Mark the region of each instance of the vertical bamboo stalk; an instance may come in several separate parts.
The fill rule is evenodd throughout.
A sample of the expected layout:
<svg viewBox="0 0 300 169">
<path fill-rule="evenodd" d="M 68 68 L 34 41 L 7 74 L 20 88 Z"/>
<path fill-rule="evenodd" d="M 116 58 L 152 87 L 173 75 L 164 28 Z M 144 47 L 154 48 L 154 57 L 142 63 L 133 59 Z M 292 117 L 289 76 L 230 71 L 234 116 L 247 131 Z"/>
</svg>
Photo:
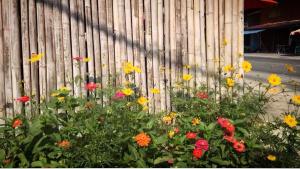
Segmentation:
<svg viewBox="0 0 300 169">
<path fill-rule="evenodd" d="M 37 29 L 37 22 L 36 17 L 37 19 L 36 12 L 36 4 L 34 0 L 29 0 L 29 26 L 29 41 L 30 53 L 38 53 L 37 44 L 37 33 L 36 35 Z M 31 95 L 35 97 L 31 98 L 33 99 L 37 102 L 39 102 L 39 81 L 38 77 L 39 69 L 38 71 L 39 63 L 40 62 L 36 62 L 31 64 L 31 86 L 32 90 L 31 91 Z M 28 62 L 27 60 L 26 62 Z"/>
<path fill-rule="evenodd" d="M 181 36 L 181 41 L 182 47 L 181 45 L 182 51 L 182 58 L 183 70 L 183 74 L 188 74 L 190 69 L 185 66 L 189 65 L 188 54 L 188 40 L 191 40 L 189 39 L 188 38 L 188 29 L 187 29 L 189 25 L 188 24 L 188 20 L 192 19 L 193 18 L 188 18 L 187 15 L 187 0 L 181 0 Z M 190 3 L 191 0 L 188 1 Z"/>
<path fill-rule="evenodd" d="M 167 111 L 171 111 L 170 95 L 171 85 L 171 71 L 170 73 L 171 68 L 171 64 L 170 45 L 170 0 L 164 0 L 164 31 L 165 39 L 164 37 L 165 51 L 165 65 L 162 70 L 163 71 L 165 71 L 166 90 L 166 109 Z"/>
<path fill-rule="evenodd" d="M 175 2 L 174 0 L 170 0 L 170 5 L 169 3 L 170 9 L 170 18 L 169 16 L 170 24 L 170 73 L 171 79 L 170 83 L 172 88 L 172 84 L 175 84 L 176 82 L 176 76 L 175 72 L 176 64 L 176 30 L 175 19 L 176 15 L 175 10 L 176 10 L 175 6 Z"/>
<path fill-rule="evenodd" d="M 94 52 L 94 63 L 95 69 L 94 67 L 95 73 L 95 77 L 97 82 L 101 84 L 102 82 L 102 68 L 101 59 L 100 40 L 100 31 L 98 13 L 98 5 L 97 0 L 91 0 L 91 12 L 92 24 L 89 26 L 92 26 L 92 34 L 93 38 L 91 39 L 92 41 Z"/>
<path fill-rule="evenodd" d="M 165 84 L 165 71 L 160 71 L 160 68 L 165 66 L 164 48 L 164 36 L 163 25 L 164 27 L 163 18 L 163 0 L 158 0 L 158 39 L 158 53 L 159 65 L 157 70 L 159 74 L 159 80 L 160 98 L 160 107 L 161 111 L 165 111 L 166 109 L 166 100 L 165 89 L 166 91 Z"/>
<path fill-rule="evenodd" d="M 5 112 L 6 114 L 5 107 L 5 102 L 6 104 L 5 95 L 5 78 L 4 63 L 4 57 L 0 57 L 0 66 L 1 64 L 0 71 L 0 115 L 1 117 L 5 117 Z M 3 33 L 4 29 L 3 31 L 2 9 L 2 1 L 0 1 L 0 55 L 3 56 L 3 41 L 4 37 Z M 2 124 L 5 122 L 2 120 L 0 120 L 0 124 Z"/>
<path fill-rule="evenodd" d="M 128 61 L 132 63 L 134 63 L 133 50 L 133 39 L 132 24 L 131 7 L 131 0 L 125 0 L 125 12 L 126 28 L 126 33 L 127 41 L 126 45 L 127 49 L 127 53 Z"/>
<path fill-rule="evenodd" d="M 231 56 L 232 52 L 231 50 L 232 38 L 231 40 L 232 34 L 232 0 L 226 0 L 225 5 L 225 21 L 224 19 L 225 24 L 224 29 L 225 33 L 223 41 L 224 49 L 225 50 L 224 57 L 224 61 L 225 65 L 231 64 Z"/>
<path fill-rule="evenodd" d="M 132 33 L 133 47 L 133 51 L 134 65 L 140 67 L 141 69 L 141 62 L 139 54 L 139 17 L 139 1 L 137 0 L 131 0 L 131 7 L 132 25 Z M 136 83 L 138 87 L 141 87 L 141 77 L 140 79 L 141 74 L 139 73 L 135 73 L 134 77 L 135 85 Z"/>
<path fill-rule="evenodd" d="M 240 67 L 244 59 L 244 0 L 238 0 L 238 60 Z M 242 76 L 244 73 L 242 68 L 240 68 L 239 71 L 239 72 Z M 240 83 L 243 84 L 243 79 L 241 79 Z"/>
<path fill-rule="evenodd" d="M 37 5 L 37 29 L 38 47 L 38 53 L 42 53 L 45 54 L 46 50 L 45 33 L 45 22 L 44 7 L 44 3 L 42 2 L 38 2 Z M 39 62 L 39 88 L 40 94 L 39 94 L 41 102 L 46 98 L 47 92 L 47 82 L 46 63 L 46 56 L 48 55 L 45 55 Z"/>
<path fill-rule="evenodd" d="M 238 24 L 238 0 L 233 0 L 232 7 L 232 39 L 232 63 L 234 67 L 238 68 L 238 36 L 239 35 L 238 28 L 239 27 Z"/>
<path fill-rule="evenodd" d="M 220 91 L 219 90 L 219 75 L 218 75 L 220 63 L 219 46 L 219 3 L 218 1 L 220 0 L 217 0 L 213 1 L 213 18 L 214 28 L 213 32 L 214 42 L 214 77 L 213 82 L 216 92 Z"/>
<path fill-rule="evenodd" d="M 118 5 L 119 19 L 118 19 L 120 31 L 120 40 L 119 38 L 120 44 L 120 48 L 121 64 L 122 64 L 127 61 L 128 61 L 128 59 L 126 47 L 127 43 L 126 30 L 126 19 L 122 19 L 120 18 L 121 16 L 124 17 L 125 15 L 125 0 L 119 0 L 118 3 Z M 122 72 L 122 82 L 125 82 L 125 75 L 123 71 Z"/>
<path fill-rule="evenodd" d="M 13 104 L 12 85 L 12 81 L 11 76 L 12 76 L 11 71 L 11 51 L 10 49 L 12 48 L 10 44 L 11 40 L 11 31 L 10 27 L 11 25 L 10 21 L 11 1 L 9 0 L 3 0 L 2 3 L 2 9 L 3 29 L 3 48 L 4 68 L 4 72 L 5 78 L 4 76 L 5 82 L 5 99 L 6 113 L 6 117 L 13 117 L 14 113 L 13 112 L 14 105 Z"/>
<path fill-rule="evenodd" d="M 194 23 L 195 39 L 194 37 L 195 43 L 195 68 L 194 66 L 196 77 L 195 76 L 196 87 L 202 86 L 201 85 L 201 73 L 200 69 L 201 65 L 201 42 L 200 19 L 200 1 L 198 0 L 194 0 Z"/>
<path fill-rule="evenodd" d="M 71 27 L 70 25 L 71 33 L 71 54 L 71 58 L 74 57 L 78 57 L 79 55 L 79 39 L 78 20 L 78 6 L 77 1 L 71 0 L 70 3 L 70 13 L 75 16 L 70 17 L 70 21 Z M 74 96 L 79 96 L 80 94 L 80 84 L 78 83 L 78 79 L 80 76 L 80 67 L 79 63 L 74 60 L 72 63 L 73 78 Z"/>
<path fill-rule="evenodd" d="M 71 51 L 72 53 L 71 44 L 70 21 L 69 17 L 70 15 L 70 11 L 69 0 L 62 0 L 62 5 L 64 8 L 62 9 L 66 9 L 62 12 L 62 34 L 63 40 L 62 38 L 63 44 L 63 49 L 64 67 L 64 71 L 66 86 L 70 88 L 73 92 L 74 91 L 73 88 L 74 88 L 73 83 L 74 79 L 73 78 L 72 63 L 73 59 L 72 61 Z"/>
<path fill-rule="evenodd" d="M 209 0 L 206 0 L 206 39 L 207 45 L 206 43 L 207 57 L 207 62 L 208 80 L 208 87 L 214 89 L 214 86 L 213 82 L 214 78 L 214 41 L 213 32 L 214 28 L 213 15 L 213 1 Z"/>
<path fill-rule="evenodd" d="M 20 35 L 20 30 L 18 26 L 15 25 L 20 25 L 19 21 L 18 0 L 12 0 L 10 1 L 11 5 L 11 11 L 9 18 L 11 22 L 10 24 L 11 26 L 11 45 L 11 49 L 10 47 L 11 53 L 11 64 L 12 82 L 12 86 L 13 98 L 16 98 L 21 96 L 22 95 L 21 90 L 22 90 L 21 77 L 21 56 L 21 45 L 20 40 L 21 42 Z M 16 114 L 21 113 L 22 104 L 17 102 L 16 101 L 14 107 L 14 111 Z"/>
<path fill-rule="evenodd" d="M 153 112 L 154 108 L 154 100 L 153 95 L 150 91 L 153 87 L 153 68 L 152 43 L 152 37 L 151 16 L 151 2 L 152 1 L 148 0 L 143 1 L 146 3 L 144 4 L 145 10 L 145 33 L 146 51 L 146 63 L 147 77 L 147 81 L 148 97 L 150 101 L 149 102 L 149 111 L 152 112 Z"/>
<path fill-rule="evenodd" d="M 102 70 L 102 83 L 103 87 L 107 87 L 107 86 L 109 83 L 109 67 L 110 67 L 109 63 L 108 44 L 108 40 L 107 36 L 108 34 L 107 17 L 106 3 L 105 0 L 102 0 L 98 1 L 98 10 L 99 20 L 100 36 L 101 52 L 102 66 L 101 64 Z"/>
<path fill-rule="evenodd" d="M 176 34 L 174 35 L 176 39 L 176 53 L 175 70 L 176 80 L 179 81 L 181 80 L 182 74 L 182 67 L 181 45 L 181 2 L 178 0 L 176 0 L 175 3 L 175 30 Z"/>
<path fill-rule="evenodd" d="M 86 28 L 86 36 L 87 50 L 87 54 L 91 59 L 88 63 L 88 67 L 89 81 L 94 81 L 95 79 L 95 72 L 94 68 L 96 60 L 95 59 L 94 55 L 93 40 L 93 26 L 94 26 L 92 21 L 91 8 L 91 4 L 90 0 L 85 0 L 85 10 Z"/>
<path fill-rule="evenodd" d="M 146 65 L 146 60 L 145 41 L 145 21 L 144 23 L 145 19 L 144 6 L 144 1 L 139 0 L 138 4 L 139 12 L 139 16 L 138 14 L 139 20 L 139 47 L 138 45 L 140 52 L 140 61 L 141 65 L 140 65 L 142 70 L 141 77 L 141 82 L 140 80 L 141 86 L 141 90 L 143 95 L 147 95 L 147 79 L 146 72 L 147 74 Z"/>
<path fill-rule="evenodd" d="M 191 87 L 193 87 L 195 83 L 195 63 L 195 39 L 194 22 L 194 7 L 193 0 L 187 0 L 187 16 L 188 34 L 188 65 L 190 65 L 192 69 L 190 69 L 189 73 L 194 77 L 190 80 L 189 85 Z"/>
<path fill-rule="evenodd" d="M 205 29 L 205 24 L 206 20 L 205 15 L 205 2 L 204 0 L 200 0 L 199 5 L 200 3 L 200 40 L 201 38 L 200 43 L 201 52 L 200 50 L 201 57 L 200 62 L 201 60 L 200 70 L 201 76 L 201 80 L 202 84 L 206 84 L 207 86 L 207 70 L 206 63 L 207 65 L 206 56 L 206 46 Z"/>
<path fill-rule="evenodd" d="M 116 83 L 117 85 L 121 84 L 121 79 L 122 81 L 121 74 L 120 76 L 122 69 L 122 65 L 120 49 L 120 29 L 119 22 L 118 20 L 122 18 L 119 18 L 118 3 L 118 1 L 112 1 L 113 3 L 113 17 L 114 33 L 115 37 L 114 44 L 115 44 L 114 49 L 115 58 L 116 72 L 117 80 L 116 78 Z"/>
<path fill-rule="evenodd" d="M 114 16 L 113 15 L 113 2 L 112 0 L 108 0 L 106 1 L 107 17 L 107 33 L 108 49 L 109 67 L 109 74 L 113 77 L 117 76 L 116 75 L 116 64 L 115 60 L 114 45 L 113 37 L 114 33 L 113 22 L 114 24 L 113 20 Z M 111 78 L 110 81 L 114 79 L 112 78 Z M 113 83 L 114 85 L 114 82 Z"/>
<path fill-rule="evenodd" d="M 152 17 L 151 15 L 152 20 L 150 21 L 152 21 L 151 26 L 152 24 L 152 46 L 153 70 L 153 87 L 158 88 L 159 88 L 159 81 L 160 83 L 159 76 L 159 65 L 158 46 L 159 48 L 158 39 L 158 6 L 157 1 L 151 1 L 151 11 Z M 158 94 L 154 94 L 155 110 L 155 112 L 159 112 L 160 110 L 160 97 Z"/>
<path fill-rule="evenodd" d="M 219 82 L 219 89 L 218 89 L 220 92 L 220 98 L 222 97 L 222 93 L 224 93 L 225 92 L 220 83 L 221 83 L 222 73 L 222 69 L 225 65 L 224 59 L 225 53 L 224 55 L 225 50 L 224 41 L 225 37 L 224 36 L 225 33 L 224 28 L 225 24 L 224 20 L 225 16 L 225 10 L 224 6 L 225 4 L 225 0 L 219 0 L 219 59 L 220 57 L 219 64 L 219 77 L 220 75 Z"/>
</svg>

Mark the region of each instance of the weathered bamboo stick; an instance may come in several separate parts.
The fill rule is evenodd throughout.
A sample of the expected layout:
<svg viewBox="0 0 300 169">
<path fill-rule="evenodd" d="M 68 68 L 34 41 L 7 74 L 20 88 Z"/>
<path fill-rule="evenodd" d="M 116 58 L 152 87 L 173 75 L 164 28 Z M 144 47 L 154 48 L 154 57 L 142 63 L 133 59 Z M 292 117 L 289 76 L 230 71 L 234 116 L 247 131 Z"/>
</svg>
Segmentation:
<svg viewBox="0 0 300 169">
<path fill-rule="evenodd" d="M 121 65 L 125 62 L 128 61 L 128 58 L 126 46 L 127 42 L 126 31 L 126 19 L 121 18 L 125 16 L 125 0 L 119 0 L 118 3 L 118 7 L 119 17 L 118 21 L 120 33 L 120 40 L 119 38 L 120 44 L 120 49 Z M 126 81 L 125 77 L 125 73 L 122 71 L 121 71 L 122 76 L 121 77 L 121 82 L 125 82 Z"/>
<path fill-rule="evenodd" d="M 205 10 L 205 2 L 204 0 L 200 0 L 200 34 L 201 41 L 200 39 L 200 44 L 201 52 L 200 50 L 201 58 L 201 66 L 200 64 L 201 80 L 202 84 L 208 85 L 207 84 L 207 70 L 206 63 L 207 65 L 206 56 L 206 46 L 205 29 Z"/>
<path fill-rule="evenodd" d="M 200 72 L 201 64 L 201 41 L 200 16 L 200 1 L 198 0 L 194 0 L 194 23 L 195 39 L 194 37 L 195 43 L 195 65 L 194 67 L 196 76 L 195 77 L 195 81 L 196 85 L 194 86 L 199 87 L 201 84 L 201 70 Z"/>
<path fill-rule="evenodd" d="M 218 99 L 220 95 L 218 95 L 220 82 L 219 79 L 219 73 L 220 63 L 219 46 L 219 3 L 218 1 L 220 0 L 214 0 L 213 3 L 213 23 L 214 31 L 213 29 L 214 45 L 214 57 L 213 55 L 214 61 L 214 77 L 213 82 L 216 93 L 216 99 L 218 96 Z"/>
<path fill-rule="evenodd" d="M 113 5 L 113 1 L 111 0 L 106 0 L 107 19 L 107 35 L 106 33 L 108 44 L 108 57 L 107 55 L 109 62 L 109 75 L 112 77 L 108 79 L 114 84 L 113 79 L 116 75 L 116 64 L 115 60 L 114 45 L 113 37 L 114 33 L 113 23 L 113 8 L 112 10 Z"/>
<path fill-rule="evenodd" d="M 188 27 L 187 6 L 187 0 L 181 0 L 181 36 L 181 49 L 183 69 L 183 74 L 188 74 L 189 72 L 189 68 L 187 66 L 189 65 L 188 50 Z"/>
<path fill-rule="evenodd" d="M 121 76 L 122 68 L 122 63 L 120 49 L 120 30 L 119 21 L 117 20 L 122 19 L 119 16 L 118 5 L 118 1 L 112 1 L 113 3 L 113 19 L 114 33 L 115 37 L 114 44 L 115 45 L 114 48 L 116 71 L 117 76 L 116 83 L 117 85 L 121 84 L 121 80 L 122 80 Z"/>
<path fill-rule="evenodd" d="M 181 42 L 181 2 L 178 0 L 176 0 L 175 3 L 175 29 L 176 35 L 175 33 L 176 45 L 176 53 L 175 70 L 176 81 L 180 81 L 182 77 L 182 65 Z"/>
<path fill-rule="evenodd" d="M 4 65 L 0 67 L 0 101 L 0 115 L 1 117 L 5 117 L 6 112 L 5 108 L 6 104 L 5 93 L 5 80 L 4 61 L 4 57 L 0 57 L 0 65 Z M 2 11 L 2 1 L 0 1 L 0 55 L 4 56 L 3 53 L 3 41 L 4 37 L 3 32 L 4 31 L 3 28 Z M 3 124 L 4 122 L 5 121 L 1 119 L 0 122 L 0 124 Z"/>
<path fill-rule="evenodd" d="M 141 46 L 138 46 L 139 42 L 139 1 L 137 0 L 131 0 L 131 7 L 132 25 L 132 33 L 133 49 L 133 53 L 134 65 L 139 67 L 140 69 L 141 67 L 141 60 L 139 54 L 140 54 L 139 47 Z M 134 80 L 138 87 L 141 87 L 141 74 L 136 72 L 135 71 L 134 78 L 135 78 Z"/>
<path fill-rule="evenodd" d="M 85 27 L 86 29 L 86 33 L 87 51 L 87 56 L 92 59 L 88 62 L 88 67 L 89 81 L 95 81 L 95 61 L 93 41 L 93 27 L 94 27 L 92 19 L 91 10 L 91 4 L 90 0 L 85 0 L 85 15 L 86 23 Z"/>
<path fill-rule="evenodd" d="M 171 111 L 170 95 L 171 85 L 171 64 L 170 45 L 170 0 L 164 0 L 164 31 L 165 39 L 164 37 L 165 51 L 164 50 L 165 58 L 165 66 L 160 70 L 165 71 L 166 90 L 166 109 L 167 111 Z"/>
<path fill-rule="evenodd" d="M 127 53 L 128 62 L 133 63 L 134 63 L 133 50 L 133 38 L 132 25 L 131 4 L 131 0 L 125 0 L 125 12 L 126 28 L 126 34 L 123 35 L 126 35 L 127 41 L 126 45 Z M 129 79 L 133 82 L 135 80 L 133 79 Z"/>
<path fill-rule="evenodd" d="M 174 0 L 170 0 L 169 2 L 170 10 L 170 15 L 169 19 L 170 23 L 170 69 L 170 85 L 175 84 L 176 82 L 176 62 L 176 27 L 175 22 L 176 12 L 175 14 L 176 9 L 175 2 Z"/>
<path fill-rule="evenodd" d="M 192 87 L 194 87 L 196 75 L 195 77 L 195 52 L 195 37 L 194 20 L 194 7 L 193 0 L 187 0 L 187 18 L 188 36 L 188 55 L 187 61 L 188 59 L 188 65 L 192 67 L 191 68 L 189 71 L 189 75 L 190 73 L 193 77 L 189 82 L 189 86 Z"/>
</svg>

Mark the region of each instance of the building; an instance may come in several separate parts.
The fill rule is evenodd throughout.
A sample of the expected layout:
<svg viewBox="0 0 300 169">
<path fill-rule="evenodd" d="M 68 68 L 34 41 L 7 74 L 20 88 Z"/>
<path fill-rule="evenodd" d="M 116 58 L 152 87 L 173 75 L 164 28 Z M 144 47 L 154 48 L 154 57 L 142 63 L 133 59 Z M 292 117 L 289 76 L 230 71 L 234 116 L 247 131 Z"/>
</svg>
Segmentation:
<svg viewBox="0 0 300 169">
<path fill-rule="evenodd" d="M 295 53 L 299 53 L 300 46 L 299 35 L 297 31 L 291 34 L 291 32 L 296 30 L 300 28 L 300 11 L 299 13 L 300 0 L 245 0 L 245 29 L 244 33 L 245 37 L 245 52 L 262 52 Z"/>
</svg>

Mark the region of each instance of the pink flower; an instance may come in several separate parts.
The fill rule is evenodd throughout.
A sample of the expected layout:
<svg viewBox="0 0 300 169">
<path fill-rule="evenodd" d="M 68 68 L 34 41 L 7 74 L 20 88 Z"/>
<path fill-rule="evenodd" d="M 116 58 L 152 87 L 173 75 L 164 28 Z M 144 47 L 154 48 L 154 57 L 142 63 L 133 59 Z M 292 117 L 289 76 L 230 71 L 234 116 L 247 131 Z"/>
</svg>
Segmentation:
<svg viewBox="0 0 300 169">
<path fill-rule="evenodd" d="M 195 145 L 196 149 L 199 149 L 207 151 L 209 147 L 208 141 L 204 139 L 200 139 L 196 141 Z"/>
<path fill-rule="evenodd" d="M 91 82 L 87 84 L 86 84 L 85 88 L 90 91 L 92 91 L 96 89 L 98 87 L 96 83 L 92 82 Z"/>
<path fill-rule="evenodd" d="M 168 164 L 173 164 L 174 163 L 174 159 L 170 159 L 166 162 L 168 162 Z"/>
<path fill-rule="evenodd" d="M 123 92 L 119 91 L 117 91 L 114 96 L 113 99 L 122 99 L 126 97 L 126 96 Z"/>
<path fill-rule="evenodd" d="M 207 99 L 208 98 L 208 94 L 205 92 L 199 92 L 195 95 L 200 99 Z"/>
<path fill-rule="evenodd" d="M 29 101 L 30 99 L 30 97 L 28 96 L 23 96 L 16 99 L 16 100 L 20 102 L 25 103 Z"/>
<path fill-rule="evenodd" d="M 175 127 L 177 128 L 174 128 L 174 132 L 177 133 L 181 132 L 180 131 L 179 128 Z"/>
<path fill-rule="evenodd" d="M 236 141 L 236 139 L 232 136 L 225 135 L 223 138 L 225 140 L 230 143 L 235 143 Z"/>
<path fill-rule="evenodd" d="M 224 128 L 230 124 L 230 121 L 229 123 L 228 119 L 220 117 L 217 119 L 217 121 L 222 128 Z"/>
<path fill-rule="evenodd" d="M 197 137 L 197 133 L 192 132 L 188 132 L 187 134 L 186 132 L 186 138 L 189 139 L 195 139 Z"/>
<path fill-rule="evenodd" d="M 234 148 L 236 152 L 241 153 L 245 152 L 246 150 L 244 143 L 242 142 L 235 141 L 233 144 L 233 148 Z"/>
</svg>

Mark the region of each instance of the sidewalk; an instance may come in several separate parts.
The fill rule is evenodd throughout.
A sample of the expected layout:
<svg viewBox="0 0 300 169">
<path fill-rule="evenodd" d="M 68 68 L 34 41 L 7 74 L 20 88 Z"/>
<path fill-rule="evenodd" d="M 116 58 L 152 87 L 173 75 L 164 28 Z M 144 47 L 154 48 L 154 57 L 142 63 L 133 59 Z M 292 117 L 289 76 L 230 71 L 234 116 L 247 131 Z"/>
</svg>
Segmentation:
<svg viewBox="0 0 300 169">
<path fill-rule="evenodd" d="M 300 60 L 300 56 L 298 55 L 292 55 L 280 54 L 280 55 L 276 53 L 245 53 L 244 56 L 247 57 L 263 58 L 268 58 L 281 59 L 296 60 Z"/>
</svg>

